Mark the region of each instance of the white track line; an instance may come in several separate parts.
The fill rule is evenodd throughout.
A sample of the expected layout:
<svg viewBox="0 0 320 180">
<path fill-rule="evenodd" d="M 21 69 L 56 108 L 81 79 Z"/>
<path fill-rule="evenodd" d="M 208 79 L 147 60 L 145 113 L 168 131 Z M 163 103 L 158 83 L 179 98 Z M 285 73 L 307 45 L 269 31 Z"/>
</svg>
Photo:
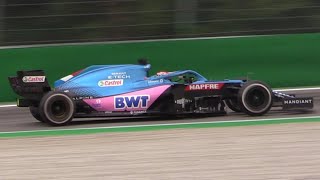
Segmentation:
<svg viewBox="0 0 320 180">
<path fill-rule="evenodd" d="M 282 92 L 289 91 L 303 91 L 316 90 L 320 90 L 320 87 L 313 87 L 309 88 L 299 88 L 285 89 L 274 89 L 274 91 L 284 91 Z"/>
<path fill-rule="evenodd" d="M 13 107 L 17 107 L 17 105 L 0 105 L 0 108 L 4 108 Z"/>
<path fill-rule="evenodd" d="M 204 40 L 221 39 L 240 38 L 262 37 L 269 36 L 277 36 L 277 34 L 273 34 L 275 35 L 253 35 L 233 36 L 224 36 L 210 37 L 206 37 L 186 38 L 178 38 L 162 39 L 158 39 L 138 40 L 134 40 L 114 41 L 109 41 L 95 42 L 91 42 L 71 43 L 56 43 L 48 44 L 28 45 L 24 45 L 8 46 L 4 46 L 0 47 L 0 51 L 2 49 L 6 49 L 25 48 L 29 48 L 46 47 L 65 46 L 70 46 L 77 45 L 75 46 L 82 45 L 98 45 L 103 44 L 101 45 L 108 44 L 118 44 L 137 43 L 157 42 L 162 42 L 179 41 L 198 40 Z"/>
<path fill-rule="evenodd" d="M 181 123 L 177 123 L 155 124 L 141 125 L 121 126 L 101 127 L 80 128 L 68 129 L 60 129 L 40 130 L 21 131 L 1 132 L 0 133 L 1 134 L 23 133 L 42 132 L 47 132 L 66 131 L 70 131 L 85 130 L 89 130 L 96 129 L 94 130 L 105 129 L 111 129 L 128 128 L 145 127 L 149 127 L 168 126 L 187 125 L 191 125 L 208 124 L 215 124 L 228 123 L 247 122 L 269 121 L 276 121 L 287 120 L 306 119 L 313 119 L 320 118 L 320 116 L 306 116 L 308 117 L 304 117 L 278 118 L 272 118 L 260 119 L 238 120 L 233 120 L 204 122 L 199 122 Z"/>
<path fill-rule="evenodd" d="M 274 91 L 279 91 L 283 92 L 290 91 L 305 91 L 316 90 L 320 90 L 320 87 L 313 87 L 309 88 L 300 88 L 284 89 L 274 89 Z M 13 107 L 17 107 L 17 105 L 16 105 L 10 104 L 12 105 L 0 105 L 0 108 L 6 108 Z"/>
</svg>

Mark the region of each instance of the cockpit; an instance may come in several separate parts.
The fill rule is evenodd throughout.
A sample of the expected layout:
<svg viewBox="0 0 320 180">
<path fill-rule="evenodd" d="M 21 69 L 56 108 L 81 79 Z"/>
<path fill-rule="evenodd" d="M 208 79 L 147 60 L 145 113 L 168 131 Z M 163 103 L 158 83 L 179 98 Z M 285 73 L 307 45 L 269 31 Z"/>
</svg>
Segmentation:
<svg viewBox="0 0 320 180">
<path fill-rule="evenodd" d="M 182 74 L 184 75 L 175 76 L 171 78 L 167 79 L 170 80 L 172 82 L 178 83 L 181 84 L 190 84 L 198 80 L 196 78 L 194 75 L 190 74 Z"/>
<path fill-rule="evenodd" d="M 162 80 L 171 82 L 177 84 L 191 84 L 197 81 L 207 81 L 207 79 L 203 77 L 203 76 L 196 72 L 191 70 L 186 70 L 182 71 L 166 72 L 163 72 L 165 71 L 159 72 L 155 75 L 148 78 L 154 80 L 162 79 Z"/>
</svg>

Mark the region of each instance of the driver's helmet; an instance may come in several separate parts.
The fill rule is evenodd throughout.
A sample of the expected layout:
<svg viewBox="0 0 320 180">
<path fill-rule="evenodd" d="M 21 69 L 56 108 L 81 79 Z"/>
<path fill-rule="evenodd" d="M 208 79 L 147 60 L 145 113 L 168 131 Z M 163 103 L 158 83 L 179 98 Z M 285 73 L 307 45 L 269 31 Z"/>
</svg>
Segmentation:
<svg viewBox="0 0 320 180">
<path fill-rule="evenodd" d="M 170 72 L 164 71 L 160 71 L 159 73 L 158 71 L 156 75 L 158 76 L 162 76 L 172 73 Z"/>
</svg>

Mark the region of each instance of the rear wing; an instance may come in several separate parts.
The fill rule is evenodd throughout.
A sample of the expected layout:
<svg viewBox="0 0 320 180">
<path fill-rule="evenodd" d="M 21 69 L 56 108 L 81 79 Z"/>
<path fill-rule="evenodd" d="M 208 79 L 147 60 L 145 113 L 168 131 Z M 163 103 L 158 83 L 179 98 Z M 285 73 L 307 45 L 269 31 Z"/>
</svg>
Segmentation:
<svg viewBox="0 0 320 180">
<path fill-rule="evenodd" d="M 29 71 L 19 71 L 17 72 L 17 76 L 9 77 L 8 77 L 11 87 L 16 94 L 20 96 L 25 100 L 30 101 L 40 101 L 44 94 L 51 90 L 51 88 L 45 75 L 44 71 L 40 70 L 33 70 Z"/>
</svg>

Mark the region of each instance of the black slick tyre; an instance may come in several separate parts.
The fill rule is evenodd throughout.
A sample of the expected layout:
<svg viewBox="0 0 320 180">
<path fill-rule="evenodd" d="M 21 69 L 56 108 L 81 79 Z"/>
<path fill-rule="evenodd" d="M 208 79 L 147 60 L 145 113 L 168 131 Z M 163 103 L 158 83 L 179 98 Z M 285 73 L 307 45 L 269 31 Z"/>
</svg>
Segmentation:
<svg viewBox="0 0 320 180">
<path fill-rule="evenodd" d="M 34 106 L 30 106 L 29 108 L 30 112 L 34 118 L 41 122 L 44 122 L 40 115 L 39 108 Z"/>
<path fill-rule="evenodd" d="M 235 112 L 242 112 L 241 109 L 241 108 L 238 102 L 238 99 L 234 98 L 235 99 L 226 99 L 225 102 L 229 109 L 230 109 Z"/>
<path fill-rule="evenodd" d="M 47 93 L 42 99 L 40 103 L 39 108 L 40 115 L 44 122 L 54 126 L 60 126 L 68 124 L 73 118 L 75 110 L 75 106 L 74 102 L 71 97 L 67 94 L 63 92 L 56 92 L 52 91 L 52 92 Z"/>
<path fill-rule="evenodd" d="M 259 81 L 248 81 L 243 85 L 239 91 L 238 96 L 238 100 L 241 110 L 247 114 L 253 116 L 259 116 L 264 114 L 268 112 L 272 106 L 273 102 L 273 93 L 271 89 L 266 83 Z"/>
</svg>

